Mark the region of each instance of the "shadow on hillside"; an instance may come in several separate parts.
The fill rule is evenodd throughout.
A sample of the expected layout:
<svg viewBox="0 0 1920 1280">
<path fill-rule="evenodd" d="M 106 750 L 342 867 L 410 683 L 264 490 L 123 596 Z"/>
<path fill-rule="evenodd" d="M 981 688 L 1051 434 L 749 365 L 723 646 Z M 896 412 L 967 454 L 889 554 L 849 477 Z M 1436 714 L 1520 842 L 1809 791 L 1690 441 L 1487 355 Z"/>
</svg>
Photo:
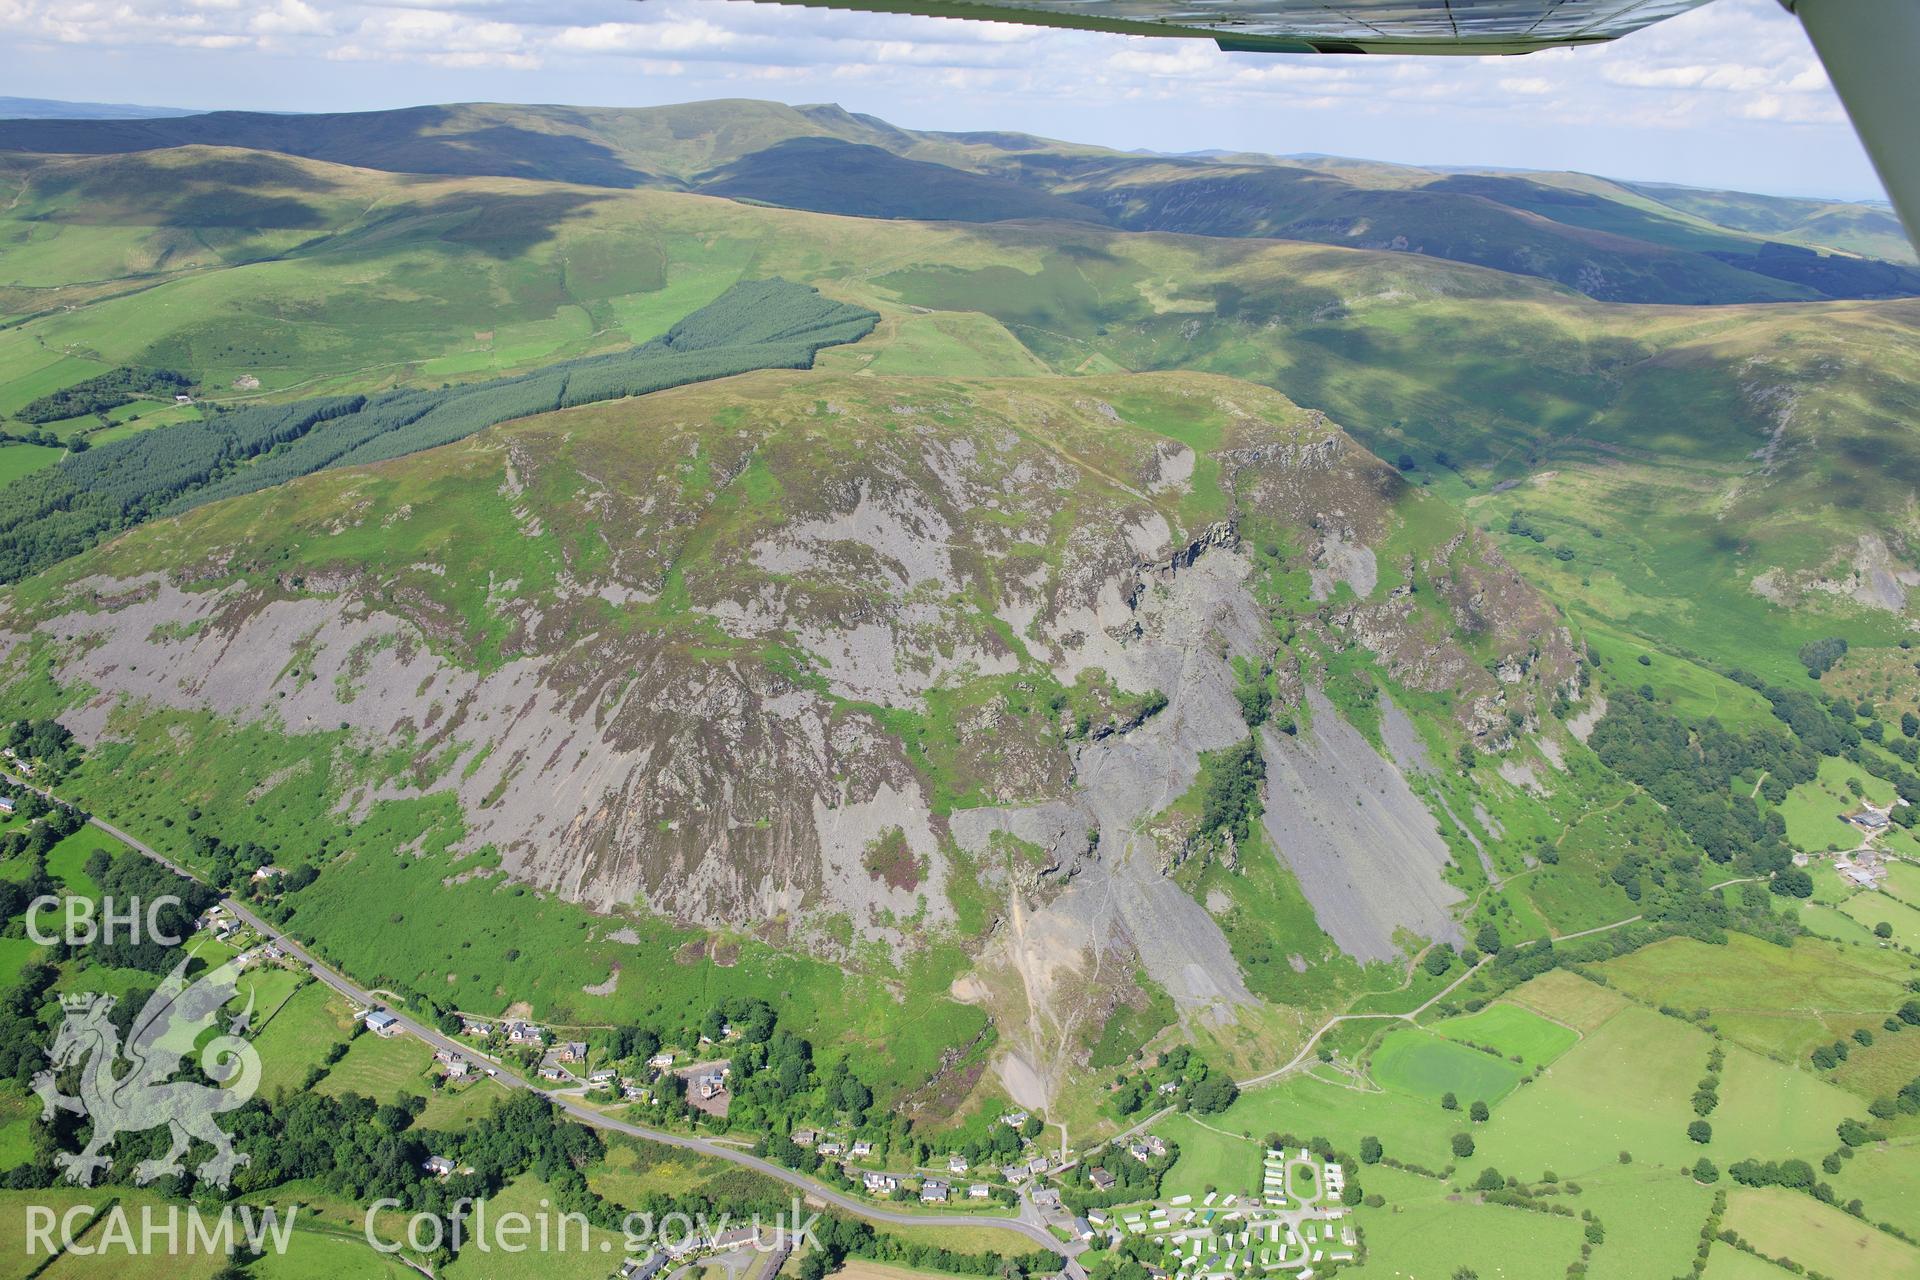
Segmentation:
<svg viewBox="0 0 1920 1280">
<path fill-rule="evenodd" d="M 453 192 L 434 201 L 402 207 L 364 234 L 368 237 L 387 238 L 395 231 L 415 227 L 444 242 L 469 248 L 500 260 L 520 256 L 536 246 L 556 239 L 562 226 L 610 197 L 583 191 L 560 191 L 522 194 Z"/>
<path fill-rule="evenodd" d="M 436 106 L 384 112 L 299 115 L 229 112 L 156 120 L 0 120 L 0 150 L 45 154 L 121 154 L 189 145 L 237 147 L 392 172 L 463 176 L 497 176 L 556 181 L 626 189 L 656 183 L 656 177 L 627 163 L 609 146 L 583 136 L 525 127 L 487 116 L 475 108 Z"/>
<path fill-rule="evenodd" d="M 268 154 L 238 155 L 208 154 L 188 165 L 144 154 L 67 167 L 42 169 L 33 177 L 32 194 L 36 202 L 53 205 L 39 217 L 60 222 L 215 228 L 308 229 L 329 225 L 327 210 L 299 197 L 303 194 L 319 195 L 335 190 L 339 184 L 287 158 Z"/>
</svg>

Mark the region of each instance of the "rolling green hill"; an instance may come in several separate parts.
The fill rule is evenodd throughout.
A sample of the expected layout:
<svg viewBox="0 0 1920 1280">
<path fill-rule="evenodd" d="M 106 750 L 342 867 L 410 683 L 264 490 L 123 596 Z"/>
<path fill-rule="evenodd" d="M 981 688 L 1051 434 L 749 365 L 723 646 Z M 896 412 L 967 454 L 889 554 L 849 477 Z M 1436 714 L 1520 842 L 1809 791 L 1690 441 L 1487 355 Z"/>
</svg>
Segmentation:
<svg viewBox="0 0 1920 1280">
<path fill-rule="evenodd" d="M 229 407 L 299 395 L 352 394 L 509 374 L 649 340 L 744 277 L 802 280 L 883 315 L 879 368 L 1004 372 L 1200 368 L 1268 384 L 1331 415 L 1382 457 L 1410 459 L 1416 475 L 1501 530 L 1517 516 L 1551 540 L 1514 537 L 1508 547 L 1568 608 L 1653 641 L 1784 675 L 1799 644 L 1850 627 L 1861 644 L 1892 644 L 1904 628 L 1916 367 L 1914 304 L 1898 302 L 1688 308 L 1603 305 L 1524 277 L 1410 255 L 1272 241 L 1134 234 L 1065 223 L 989 226 L 832 218 L 683 194 L 484 179 L 414 178 L 251 153 L 188 148 L 137 155 L 15 161 L 27 185 L 0 227 L 0 308 L 18 317 L 0 330 L 0 413 L 127 365 L 189 372 L 199 400 Z M 101 443 L 202 411 L 164 400 L 30 429 Z M 198 209 L 254 208 L 269 227 L 192 225 Z M 51 460 L 43 445 L 14 445 L 24 470 Z"/>
<path fill-rule="evenodd" d="M 768 154 L 851 156 L 849 204 L 876 215 L 900 174 L 941 163 L 939 221 L 833 216 L 678 190 L 396 172 L 214 146 L 5 160 L 16 197 L 0 222 L 0 408 L 12 413 L 93 378 L 137 388 L 110 409 L 4 428 L 42 440 L 3 447 L 47 476 L 0 493 L 34 497 L 167 442 L 325 402 L 403 406 L 540 386 L 687 332 L 744 280 L 790 279 L 833 317 L 873 312 L 804 374 L 739 378 L 467 432 L 563 402 L 551 396 L 406 446 L 458 441 L 409 458 L 326 447 L 331 427 L 225 462 L 190 499 L 126 503 L 102 531 L 163 517 L 10 589 L 9 707 L 74 716 L 103 751 L 75 782 L 131 822 L 169 790 L 291 858 L 326 840 L 304 925 L 353 966 L 425 993 L 431 969 L 476 1005 L 507 984 L 563 1017 L 585 1017 L 628 928 L 663 947 L 621 987 L 637 1009 L 691 1009 L 732 947 L 815 1018 L 839 999 L 863 1002 L 870 1072 L 906 1097 L 987 1011 L 1009 1057 L 967 1089 L 1032 1080 L 1076 1123 L 1106 1124 L 1088 1069 L 1105 1017 L 1223 1001 L 1241 1011 L 1201 1040 L 1223 1060 L 1252 1067 L 1294 1041 L 1295 1010 L 1395 998 L 1405 952 L 1383 920 L 1422 938 L 1582 930 L 1632 915 L 1619 849 L 1707 841 L 1709 831 L 1624 805 L 1629 788 L 1569 730 L 1594 692 L 1782 734 L 1765 700 L 1730 674 L 1805 689 L 1799 647 L 1832 635 L 1891 652 L 1907 632 L 1917 304 L 1892 300 L 1658 307 L 1601 302 L 1531 276 L 1411 253 L 1245 235 L 1177 235 L 1032 214 L 1119 180 L 1186 183 L 1188 168 L 996 136 L 917 137 L 850 115 L 718 106 L 662 117 L 612 113 L 690 186 L 717 172 L 765 193 L 807 171 Z M 968 812 L 1051 813 L 1102 738 L 1175 732 L 1181 769 L 1147 814 L 1157 847 L 1192 849 L 1240 721 L 1229 691 L 1260 670 L 1310 756 L 1273 737 L 1267 785 L 1321 795 L 1315 768 L 1384 768 L 1393 846 L 1428 849 L 1436 877 L 1343 916 L 1319 876 L 1354 853 L 1314 845 L 1333 814 L 1246 826 L 1258 877 L 1197 857 L 1169 879 L 1086 858 L 1079 841 L 1115 815 L 1008 819 L 997 837 Z M 1353 166 L 1260 166 L 1292 225 L 1400 182 L 1412 202 L 1464 202 L 1485 220 L 1455 229 L 1510 249 L 1515 225 L 1719 272 L 1727 234 L 1687 214 L 1486 178 L 1327 177 Z M 349 923 L 366 902 L 409 895 L 392 863 L 332 851 L 390 848 L 404 829 L 418 836 L 501 937 L 529 925 L 508 896 L 526 884 L 552 894 L 551 918 L 596 940 L 553 965 L 468 971 L 428 925 L 357 939 Z M 1081 903 L 1044 918 L 1071 943 L 1201 902 L 1211 923 L 1179 935 L 1214 994 L 1148 966 L 1084 981 L 984 938 L 1014 888 L 1050 901 L 1062 863 L 1141 915 L 1118 926 Z M 1175 583 L 1206 591 L 1238 660 L 1195 676 L 1112 621 Z M 887 991 L 944 997 L 922 1037 L 890 1042 Z M 861 942 L 896 931 L 937 939 L 917 960 L 882 960 Z M 767 784 L 701 817 L 717 767 Z M 632 792 L 635 758 L 684 760 L 667 789 Z M 622 819 L 546 831 L 609 793 Z M 812 699 L 821 738 L 764 709 Z M 140 380 L 158 369 L 187 378 L 191 406 Z M 273 672 L 223 665 L 258 651 L 299 654 Z M 771 934 L 744 929 L 741 902 L 785 921 Z M 594 715 L 618 726 L 593 744 L 569 736 Z M 286 771 L 315 754 L 335 762 L 296 785 Z M 1305 483 L 1326 446 L 1344 471 Z M 349 793 L 388 797 L 348 822 Z M 1436 769 L 1463 749 L 1498 764 Z M 727 142 L 715 118 L 756 124 Z"/>
<path fill-rule="evenodd" d="M 1036 218 L 1103 221 L 1120 228 L 1241 237 L 1272 237 L 1411 252 L 1538 276 L 1607 300 L 1707 304 L 1799 299 L 1904 296 L 1920 293 L 1920 270 L 1854 255 L 1869 251 L 1909 260 L 1884 212 L 1864 206 L 1802 207 L 1769 198 L 1627 186 L 1573 175 L 1455 175 L 1369 163 L 1292 163 L 1270 157 L 1147 157 L 1017 135 L 909 131 L 831 106 L 796 107 L 732 100 L 633 110 L 470 104 L 351 115 L 279 116 L 229 112 L 174 119 L 0 121 L 0 153 L 126 155 L 186 145 L 265 151 L 393 172 L 531 178 L 600 187 L 698 190 L 790 207 L 873 217 L 993 221 Z M 1767 248 L 1776 240 L 1848 250 L 1816 256 Z"/>
</svg>

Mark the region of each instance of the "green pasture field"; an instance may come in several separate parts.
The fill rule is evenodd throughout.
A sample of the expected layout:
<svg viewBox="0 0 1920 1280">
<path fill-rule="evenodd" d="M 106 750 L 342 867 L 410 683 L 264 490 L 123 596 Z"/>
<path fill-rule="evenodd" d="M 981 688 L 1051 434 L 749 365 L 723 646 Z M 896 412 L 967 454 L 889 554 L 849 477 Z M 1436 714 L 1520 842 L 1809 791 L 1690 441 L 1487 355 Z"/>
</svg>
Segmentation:
<svg viewBox="0 0 1920 1280">
<path fill-rule="evenodd" d="M 25 936 L 19 937 L 0 937 L 0 980 L 10 984 L 16 980 L 29 962 L 47 950 Z"/>
<path fill-rule="evenodd" d="M 1204 1123 L 1192 1115 L 1176 1114 L 1156 1123 L 1152 1132 L 1179 1147 L 1180 1156 L 1167 1178 L 1166 1193 L 1203 1196 L 1209 1187 L 1246 1196 L 1261 1186 L 1263 1150 L 1256 1141 L 1240 1137 L 1237 1129 L 1225 1131 L 1225 1126 L 1216 1127 L 1219 1117 Z M 1230 1121 L 1241 1104 L 1237 1104 L 1226 1116 Z"/>
<path fill-rule="evenodd" d="M 376 1252 L 357 1231 L 352 1234 L 303 1229 L 298 1218 L 286 1253 L 269 1251 L 251 1265 L 248 1274 L 261 1280 L 338 1280 L 342 1277 L 370 1280 L 418 1280 L 420 1273 L 394 1257 Z"/>
<path fill-rule="evenodd" d="M 507 1097 L 507 1088 L 493 1079 L 482 1076 L 464 1085 L 443 1087 L 427 1094 L 428 1104 L 416 1122 L 418 1128 L 442 1131 L 456 1131 L 468 1128 L 491 1113 L 496 1104 Z"/>
<path fill-rule="evenodd" d="M 1920 909 L 1881 891 L 1867 891 L 1855 895 L 1839 906 L 1839 910 L 1862 926 L 1877 941 L 1877 934 L 1871 934 L 1875 927 L 1883 922 L 1892 925 L 1892 941 L 1911 949 L 1920 949 Z"/>
<path fill-rule="evenodd" d="M 1734 1188 L 1730 1193 L 1722 1228 L 1736 1232 L 1768 1257 L 1785 1257 L 1831 1277 L 1909 1277 L 1920 1275 L 1920 1250 L 1803 1193 L 1779 1188 Z"/>
<path fill-rule="evenodd" d="M 1739 1250 L 1726 1243 L 1716 1243 L 1710 1253 L 1707 1266 L 1700 1280 L 1779 1280 L 1790 1273 L 1775 1264 Z"/>
<path fill-rule="evenodd" d="M 978 312 L 940 312 L 903 316 L 867 369 L 883 375 L 983 377 L 1035 376 L 1051 374 L 1051 370 L 1015 338 L 1001 323 Z"/>
<path fill-rule="evenodd" d="M 281 1089 L 298 1089 L 311 1068 L 321 1064 L 328 1049 L 348 1036 L 354 1023 L 350 1012 L 342 1000 L 323 984 L 314 981 L 293 992 L 260 1026 L 253 1040 L 262 1060 L 261 1094 L 271 1096 Z"/>
<path fill-rule="evenodd" d="M 1862 1047 L 1854 1044 L 1847 1060 L 1827 1074 L 1836 1083 L 1866 1100 L 1894 1095 L 1920 1074 L 1920 1029 L 1905 1027 L 1896 1032 L 1887 1031 L 1882 1021 L 1875 1021 L 1869 1029 L 1874 1038 L 1872 1046 Z"/>
<path fill-rule="evenodd" d="M 1909 1134 L 1884 1143 L 1874 1143 L 1855 1150 L 1852 1158 L 1845 1161 L 1839 1174 L 1831 1179 L 1841 1204 L 1857 1197 L 1863 1201 L 1869 1221 L 1886 1222 L 1920 1239 L 1920 1135 Z"/>
<path fill-rule="evenodd" d="M 1920 865 L 1904 861 L 1893 861 L 1886 865 L 1886 877 L 1882 886 L 1884 891 L 1912 905 L 1920 906 Z"/>
<path fill-rule="evenodd" d="M 1808 852 L 1855 848 L 1864 838 L 1860 829 L 1844 821 L 1841 815 L 1859 810 L 1862 798 L 1854 795 L 1848 781 L 1859 781 L 1864 798 L 1883 806 L 1894 796 L 1891 785 L 1850 762 L 1824 756 L 1815 779 L 1792 788 L 1780 808 L 1786 822 L 1788 839 L 1795 847 Z"/>
<path fill-rule="evenodd" d="M 1167 1175 L 1164 1193 L 1201 1195 L 1209 1184 L 1224 1190 L 1258 1189 L 1262 1140 L 1266 1134 L 1290 1132 L 1305 1137 L 1324 1136 L 1344 1150 L 1357 1151 L 1362 1136 L 1378 1136 L 1388 1155 L 1436 1169 L 1451 1162 L 1447 1144 L 1452 1133 L 1470 1128 L 1465 1111 L 1445 1112 L 1435 1103 L 1392 1092 L 1365 1090 L 1310 1074 L 1298 1074 L 1272 1085 L 1248 1090 L 1224 1113 L 1204 1118 L 1176 1116 L 1154 1130 L 1180 1144 L 1180 1158 Z"/>
<path fill-rule="evenodd" d="M 1437 1102 L 1445 1093 L 1454 1093 L 1463 1108 L 1476 1099 L 1493 1103 L 1511 1092 L 1519 1083 L 1524 1070 L 1512 1062 L 1417 1028 L 1407 1027 L 1391 1031 L 1375 1049 L 1369 1068 L 1375 1081 L 1387 1090 Z"/>
<path fill-rule="evenodd" d="M 1697 1081 L 1705 1074 L 1711 1039 L 1695 1027 L 1638 1007 L 1626 1007 L 1496 1110 L 1479 1143 L 1479 1156 L 1517 1177 L 1537 1177 L 1544 1169 L 1579 1178 L 1611 1167 L 1624 1149 L 1641 1165 L 1688 1166 L 1703 1153 L 1722 1162 L 1767 1152 L 1825 1153 L 1840 1120 L 1863 1114 L 1859 1100 L 1799 1069 L 1786 1067 L 1736 1047 L 1729 1052 L 1720 1091 L 1721 1103 L 1711 1117 L 1715 1138 L 1704 1151 L 1687 1137 L 1687 1126 L 1697 1117 L 1690 1102 Z"/>
<path fill-rule="evenodd" d="M 1725 946 L 1713 946 L 1685 938 L 1669 939 L 1597 966 L 1617 987 L 1653 1004 L 1667 1004 L 1684 1010 L 1707 1009 L 1725 1035 L 1761 1053 L 1795 1060 L 1817 1043 L 1847 1034 L 1860 1025 L 1875 1026 L 1903 1001 L 1905 983 L 1916 973 L 1909 957 L 1803 937 L 1789 949 L 1742 934 L 1729 934 Z"/>
<path fill-rule="evenodd" d="M 1448 1038 L 1492 1048 L 1509 1057 L 1517 1057 L 1528 1068 L 1544 1065 L 1555 1060 L 1578 1042 L 1580 1034 L 1569 1027 L 1552 1021 L 1521 1006 L 1502 1001 L 1474 1013 L 1449 1018 L 1431 1025 L 1431 1031 Z"/>
<path fill-rule="evenodd" d="M 1582 1177 L 1616 1164 L 1619 1151 L 1631 1151 L 1636 1162 L 1676 1164 L 1696 1158 L 1684 1131 L 1694 1116 L 1688 1100 L 1705 1065 L 1708 1043 L 1704 1035 L 1644 1010 L 1628 1007 L 1587 1035 L 1580 1045 L 1505 1102 L 1476 1134 L 1478 1152 L 1467 1164 L 1477 1169 L 1487 1163 L 1522 1179 L 1538 1178 L 1547 1169 L 1564 1176 Z"/>
<path fill-rule="evenodd" d="M 137 1234 L 143 1209 L 151 1208 L 164 1222 L 170 1202 L 147 1190 L 122 1186 L 81 1188 L 62 1183 L 49 1188 L 20 1191 L 0 1191 L 0 1280 L 24 1280 L 28 1276 L 74 1278 L 109 1275 L 137 1280 L 208 1280 L 225 1265 L 225 1256 L 183 1251 L 173 1256 L 164 1252 L 142 1255 L 115 1248 L 105 1254 L 86 1257 L 68 1254 L 52 1260 L 28 1235 L 28 1206 L 42 1206 L 63 1216 L 75 1206 L 90 1205 L 96 1210 L 90 1229 L 81 1235 L 84 1219 L 76 1218 L 72 1224 L 82 1246 L 94 1247 L 100 1244 L 110 1203 L 117 1201 Z"/>
<path fill-rule="evenodd" d="M 452 1280 L 516 1280 L 519 1276 L 535 1280 L 604 1280 L 625 1256 L 624 1236 L 592 1227 L 583 1234 L 577 1223 L 568 1227 L 564 1245 L 560 1238 L 560 1224 L 550 1188 L 531 1174 L 514 1179 L 486 1203 L 486 1213 L 497 1223 L 500 1215 L 517 1212 L 538 1223 L 543 1212 L 551 1225 L 547 1248 L 538 1247 L 538 1232 L 523 1237 L 526 1243 L 536 1246 L 512 1253 L 497 1249 L 487 1254 L 475 1248 L 465 1249 L 442 1273 Z"/>
<path fill-rule="evenodd" d="M 38 1097 L 17 1084 L 10 1081 L 0 1085 L 0 1169 L 9 1169 L 32 1160 L 34 1154 L 33 1129 L 40 1113 L 41 1103 Z"/>
<path fill-rule="evenodd" d="M 1799 905 L 1797 916 L 1802 926 L 1811 932 L 1835 942 L 1852 945 L 1875 947 L 1882 945 L 1869 926 L 1862 923 L 1846 906 L 1829 906 L 1816 901 L 1806 901 Z"/>
<path fill-rule="evenodd" d="M 1367 1263 L 1350 1274 L 1372 1277 L 1450 1277 L 1464 1268 L 1483 1277 L 1502 1277 L 1506 1280 L 1558 1280 L 1579 1254 L 1583 1225 L 1578 1219 L 1551 1216 L 1457 1198 L 1447 1185 L 1371 1168 L 1362 1180 L 1388 1198 L 1385 1207 L 1356 1209 L 1354 1221 L 1365 1234 L 1368 1250 Z"/>
<path fill-rule="evenodd" d="M 1628 1001 L 1618 993 L 1565 969 L 1555 969 L 1530 980 L 1507 994 L 1505 1000 L 1585 1033 L 1597 1029 L 1627 1005 Z"/>
<path fill-rule="evenodd" d="M 1686 1274 L 1694 1257 L 1700 1230 L 1710 1211 L 1713 1191 L 1685 1177 L 1635 1164 L 1599 1171 L 1579 1179 L 1580 1195 L 1566 1197 L 1563 1202 L 1577 1211 L 1592 1211 L 1606 1227 L 1606 1241 L 1595 1250 L 1588 1274 L 1591 1280 L 1635 1280 Z"/>
<path fill-rule="evenodd" d="M 46 446 L 16 443 L 0 445 L 0 486 L 37 471 L 56 462 L 63 454 L 62 450 Z"/>
<path fill-rule="evenodd" d="M 432 1060 L 432 1049 L 423 1042 L 409 1035 L 399 1034 L 389 1037 L 365 1031 L 354 1039 L 346 1054 L 317 1086 L 318 1091 L 333 1096 L 354 1092 L 382 1103 L 392 1102 L 402 1091 L 425 1097 L 431 1090 L 426 1075 Z"/>
</svg>

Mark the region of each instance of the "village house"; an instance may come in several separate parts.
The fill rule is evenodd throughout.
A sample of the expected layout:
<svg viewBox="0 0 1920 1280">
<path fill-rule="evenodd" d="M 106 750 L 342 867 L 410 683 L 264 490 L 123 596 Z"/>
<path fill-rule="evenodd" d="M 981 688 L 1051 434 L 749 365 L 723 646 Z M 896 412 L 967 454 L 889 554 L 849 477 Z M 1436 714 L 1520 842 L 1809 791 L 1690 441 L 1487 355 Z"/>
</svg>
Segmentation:
<svg viewBox="0 0 1920 1280">
<path fill-rule="evenodd" d="M 450 1176 L 455 1170 L 453 1162 L 448 1158 L 440 1156 L 429 1156 L 422 1162 L 422 1170 L 430 1176 L 443 1179 Z"/>
<path fill-rule="evenodd" d="M 617 1078 L 617 1074 L 612 1068 L 604 1068 L 589 1075 L 587 1082 L 590 1087 L 601 1088 L 612 1088 Z"/>
<path fill-rule="evenodd" d="M 949 1197 L 950 1186 L 947 1182 L 933 1179 L 928 1179 L 923 1182 L 920 1198 L 923 1203 L 945 1203 Z"/>
<path fill-rule="evenodd" d="M 396 1016 L 386 1010 L 374 1010 L 367 1014 L 365 1022 L 368 1030 L 383 1036 L 390 1036 L 400 1031 L 400 1024 Z"/>
<path fill-rule="evenodd" d="M 1038 1207 L 1044 1209 L 1059 1209 L 1062 1203 L 1061 1192 L 1055 1187 L 1043 1187 L 1033 1193 L 1032 1202 Z"/>
<path fill-rule="evenodd" d="M 819 1143 L 818 1150 L 819 1154 L 824 1157 L 830 1157 L 840 1155 L 844 1149 L 841 1141 L 828 1139 Z M 855 1155 L 860 1154 L 858 1150 L 859 1144 L 856 1144 Z"/>
<path fill-rule="evenodd" d="M 1089 1172 L 1089 1180 L 1096 1189 L 1102 1191 L 1111 1190 L 1116 1184 L 1116 1179 L 1113 1174 L 1103 1168 L 1096 1167 Z"/>
<path fill-rule="evenodd" d="M 544 1044 L 544 1034 L 539 1028 L 529 1023 L 516 1021 L 509 1024 L 508 1039 L 511 1044 L 539 1046 Z"/>
<path fill-rule="evenodd" d="M 618 1274 L 621 1280 L 650 1280 L 664 1268 L 669 1259 L 667 1253 L 656 1251 L 643 1260 L 630 1259 L 624 1262 Z"/>
<path fill-rule="evenodd" d="M 724 1073 L 714 1072 L 703 1076 L 699 1082 L 700 1094 L 703 1100 L 712 1100 L 726 1091 L 726 1082 Z"/>
<path fill-rule="evenodd" d="M 1004 1114 L 1001 1118 L 1002 1123 L 1014 1128 L 1023 1127 L 1029 1118 L 1029 1113 L 1023 1110 L 1017 1110 Z"/>
<path fill-rule="evenodd" d="M 483 1038 L 491 1036 L 493 1029 L 491 1024 L 487 1022 L 462 1016 L 461 1021 L 461 1031 L 463 1035 Z"/>
<path fill-rule="evenodd" d="M 949 1172 L 955 1174 L 963 1174 L 969 1171 L 969 1163 L 963 1155 L 953 1154 L 949 1156 L 947 1164 Z"/>
<path fill-rule="evenodd" d="M 869 1140 L 854 1140 L 851 1149 L 851 1155 L 855 1158 L 863 1158 L 870 1157 L 873 1152 L 873 1143 Z"/>
<path fill-rule="evenodd" d="M 742 1248 L 756 1243 L 757 1237 L 756 1227 L 751 1226 L 735 1228 L 709 1236 L 708 1246 L 715 1250 L 724 1251 Z"/>
<path fill-rule="evenodd" d="M 583 1042 L 563 1042 L 555 1048 L 555 1060 L 566 1063 L 581 1063 L 585 1061 L 588 1055 L 588 1046 Z"/>
<path fill-rule="evenodd" d="M 0 795 L 0 813 L 11 815 L 16 812 L 16 805 L 14 800 L 10 796 Z"/>
<path fill-rule="evenodd" d="M 648 1059 L 647 1066 L 657 1071 L 664 1071 L 669 1069 L 673 1066 L 675 1059 L 674 1053 L 668 1052 L 658 1052 Z"/>
<path fill-rule="evenodd" d="M 977 1182 L 969 1186 L 967 1194 L 969 1199 L 982 1200 L 991 1198 L 992 1190 L 990 1184 Z"/>
<path fill-rule="evenodd" d="M 899 1179 L 890 1174 L 876 1171 L 869 1171 L 863 1177 L 863 1184 L 866 1191 L 873 1195 L 889 1195 L 899 1187 Z"/>
<path fill-rule="evenodd" d="M 1046 1174 L 1048 1167 L 1047 1157 L 1037 1156 L 1028 1162 L 1026 1167 L 1028 1172 L 1036 1177 Z"/>
<path fill-rule="evenodd" d="M 818 1137 L 817 1132 L 809 1127 L 792 1131 L 791 1140 L 797 1145 L 803 1147 L 813 1147 Z"/>
</svg>

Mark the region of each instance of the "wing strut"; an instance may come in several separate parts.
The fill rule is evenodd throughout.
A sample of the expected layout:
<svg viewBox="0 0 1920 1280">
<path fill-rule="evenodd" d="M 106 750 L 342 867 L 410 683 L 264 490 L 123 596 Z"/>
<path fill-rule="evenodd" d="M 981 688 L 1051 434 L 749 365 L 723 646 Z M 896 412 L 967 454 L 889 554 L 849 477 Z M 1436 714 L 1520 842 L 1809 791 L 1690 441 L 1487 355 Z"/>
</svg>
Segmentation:
<svg viewBox="0 0 1920 1280">
<path fill-rule="evenodd" d="M 1913 242 L 1920 247 L 1920 4 L 1913 0 L 1782 0 L 1783 5 L 1800 19 Z"/>
</svg>

